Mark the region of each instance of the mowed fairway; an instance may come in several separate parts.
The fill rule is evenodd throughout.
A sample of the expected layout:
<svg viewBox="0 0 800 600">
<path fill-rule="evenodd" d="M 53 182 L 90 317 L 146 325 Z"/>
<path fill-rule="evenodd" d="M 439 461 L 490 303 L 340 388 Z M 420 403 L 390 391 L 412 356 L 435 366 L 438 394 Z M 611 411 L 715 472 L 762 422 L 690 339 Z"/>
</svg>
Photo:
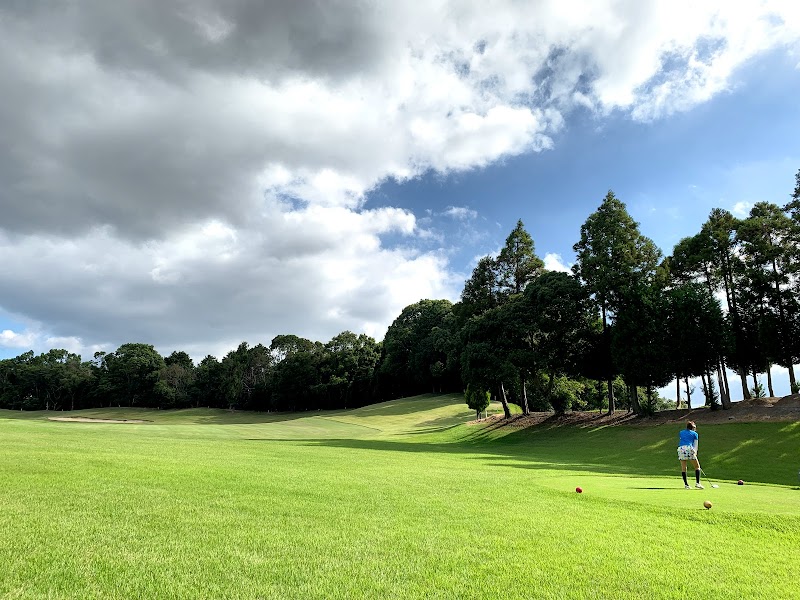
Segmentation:
<svg viewBox="0 0 800 600">
<path fill-rule="evenodd" d="M 473 417 L 458 396 L 423 396 L 350 411 L 278 416 L 203 410 L 171 411 L 104 410 L 78 412 L 82 416 L 148 420 L 142 424 L 67 423 L 46 420 L 53 414 L 0 412 L 0 598 L 797 598 L 800 561 L 800 423 L 731 424 L 699 427 L 702 465 L 721 487 L 684 491 L 675 454 L 678 426 L 588 428 L 539 426 L 528 430 L 499 432 L 464 423 Z M 703 508 L 704 499 L 715 503 L 711 511 Z"/>
</svg>

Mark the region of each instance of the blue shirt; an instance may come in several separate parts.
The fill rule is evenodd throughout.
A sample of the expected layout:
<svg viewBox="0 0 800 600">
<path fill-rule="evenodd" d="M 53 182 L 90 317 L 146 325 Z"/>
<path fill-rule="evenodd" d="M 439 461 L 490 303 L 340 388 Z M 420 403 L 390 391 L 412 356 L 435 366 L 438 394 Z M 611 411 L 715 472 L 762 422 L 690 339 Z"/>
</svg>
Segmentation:
<svg viewBox="0 0 800 600">
<path fill-rule="evenodd" d="M 695 430 L 684 429 L 680 431 L 679 438 L 679 446 L 694 446 L 699 439 L 699 437 Z"/>
</svg>

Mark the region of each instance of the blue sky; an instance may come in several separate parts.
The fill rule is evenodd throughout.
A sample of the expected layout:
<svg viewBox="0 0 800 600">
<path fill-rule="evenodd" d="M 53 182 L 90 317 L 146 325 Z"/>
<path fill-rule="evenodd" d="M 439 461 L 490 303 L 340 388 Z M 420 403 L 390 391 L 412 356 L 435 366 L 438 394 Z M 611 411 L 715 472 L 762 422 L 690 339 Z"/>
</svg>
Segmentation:
<svg viewBox="0 0 800 600">
<path fill-rule="evenodd" d="M 442 0 L 426 3 L 278 3 L 256 8 L 243 1 L 204 0 L 178 10 L 155 0 L 121 0 L 102 13 L 80 3 L 68 9 L 34 2 L 0 6 L 0 77 L 5 83 L 0 111 L 0 358 L 61 346 L 85 356 L 132 341 L 151 343 L 164 354 L 183 349 L 194 357 L 221 356 L 242 342 L 267 343 L 277 334 L 291 333 L 324 342 L 345 329 L 381 338 L 402 308 L 425 297 L 456 300 L 478 257 L 497 251 L 520 217 L 533 237 L 540 256 L 569 265 L 581 225 L 611 188 L 665 254 L 682 237 L 695 233 L 713 207 L 744 211 L 757 200 L 786 201 L 800 163 L 800 10 L 791 2 L 553 0 L 528 3 Z"/>
<path fill-rule="evenodd" d="M 534 238 L 538 254 L 557 253 L 568 263 L 574 258 L 572 247 L 587 216 L 598 207 L 609 188 L 624 202 L 644 233 L 668 255 L 681 237 L 696 234 L 712 208 L 734 209 L 738 202 L 754 203 L 761 200 L 784 204 L 794 188 L 794 175 L 800 168 L 800 69 L 782 52 L 756 59 L 737 72 L 730 90 L 691 110 L 649 123 L 635 122 L 622 112 L 601 118 L 580 107 L 568 117 L 564 131 L 554 137 L 554 148 L 509 158 L 482 169 L 445 176 L 433 172 L 408 183 L 387 182 L 370 195 L 369 203 L 405 206 L 419 215 L 428 209 L 440 214 L 450 206 L 462 206 L 475 210 L 479 217 L 474 225 L 486 235 L 465 246 L 453 259 L 454 267 L 471 271 L 475 257 L 497 251 L 520 217 Z M 447 232 L 457 237 L 456 226 Z"/>
</svg>

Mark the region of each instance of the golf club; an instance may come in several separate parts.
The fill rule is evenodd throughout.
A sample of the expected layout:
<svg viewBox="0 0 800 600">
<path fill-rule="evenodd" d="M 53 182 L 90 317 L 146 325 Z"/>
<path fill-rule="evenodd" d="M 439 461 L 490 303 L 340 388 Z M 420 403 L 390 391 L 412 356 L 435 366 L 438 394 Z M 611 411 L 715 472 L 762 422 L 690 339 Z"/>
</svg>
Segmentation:
<svg viewBox="0 0 800 600">
<path fill-rule="evenodd" d="M 717 489 L 715 488 L 719 488 L 719 485 L 718 485 L 710 480 L 710 479 L 702 468 L 700 468 L 701 474 L 702 472 L 703 477 L 711 483 L 711 487 Z"/>
</svg>

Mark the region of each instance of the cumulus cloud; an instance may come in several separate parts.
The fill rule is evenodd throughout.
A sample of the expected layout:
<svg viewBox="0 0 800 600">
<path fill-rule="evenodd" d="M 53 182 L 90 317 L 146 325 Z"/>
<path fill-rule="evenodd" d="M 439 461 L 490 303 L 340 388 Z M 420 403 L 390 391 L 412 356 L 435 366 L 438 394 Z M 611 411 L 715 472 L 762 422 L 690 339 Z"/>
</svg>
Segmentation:
<svg viewBox="0 0 800 600">
<path fill-rule="evenodd" d="M 570 267 L 565 264 L 561 255 L 556 253 L 547 253 L 544 257 L 544 265 L 546 270 L 571 273 Z"/>
<path fill-rule="evenodd" d="M 292 333 L 324 341 L 347 328 L 381 337 L 388 322 L 405 306 L 422 298 L 455 297 L 456 281 L 447 274 L 445 258 L 434 253 L 422 253 L 410 247 L 383 248 L 380 241 L 381 233 L 413 230 L 413 215 L 392 208 L 353 212 L 340 207 L 311 207 L 287 213 L 275 210 L 259 219 L 263 232 L 243 234 L 215 220 L 185 228 L 164 241 L 119 241 L 108 228 L 95 229 L 76 241 L 54 240 L 37 234 L 16 240 L 0 235 L 0 253 L 14 253 L 18 260 L 0 265 L 5 309 L 48 325 L 57 337 L 74 337 L 106 348 L 125 341 L 143 341 L 173 348 L 204 343 L 209 349 L 224 339 L 229 346 L 243 340 L 267 342 L 278 333 Z"/>
<path fill-rule="evenodd" d="M 618 110 L 634 119 L 650 120 L 688 109 L 731 87 L 736 67 L 770 49 L 797 46 L 800 10 L 788 2 L 624 2 L 500 1 L 492 5 L 464 0 L 400 3 L 297 0 L 264 4 L 250 0 L 180 2 L 87 0 L 79 3 L 20 2 L 0 6 L 0 77 L 4 83 L 0 113 L 0 248 L 0 307 L 41 324 L 44 338 L 90 347 L 136 339 L 201 348 L 288 332 L 320 339 L 347 328 L 381 335 L 403 306 L 424 297 L 458 297 L 443 239 L 402 208 L 369 206 L 369 192 L 389 179 L 403 182 L 427 172 L 449 173 L 482 167 L 510 156 L 552 148 L 572 110 L 591 110 L 599 117 Z M 468 208 L 449 207 L 451 218 L 475 218 Z"/>
<path fill-rule="evenodd" d="M 9 329 L 0 331 L 0 347 L 27 349 L 34 345 L 37 339 L 37 333 L 30 331 L 16 332 Z"/>
<path fill-rule="evenodd" d="M 732 214 L 738 217 L 743 218 L 748 216 L 751 208 L 753 207 L 752 203 L 745 201 L 740 201 L 735 203 L 731 210 Z"/>
</svg>

